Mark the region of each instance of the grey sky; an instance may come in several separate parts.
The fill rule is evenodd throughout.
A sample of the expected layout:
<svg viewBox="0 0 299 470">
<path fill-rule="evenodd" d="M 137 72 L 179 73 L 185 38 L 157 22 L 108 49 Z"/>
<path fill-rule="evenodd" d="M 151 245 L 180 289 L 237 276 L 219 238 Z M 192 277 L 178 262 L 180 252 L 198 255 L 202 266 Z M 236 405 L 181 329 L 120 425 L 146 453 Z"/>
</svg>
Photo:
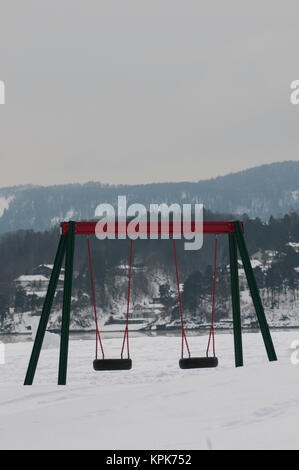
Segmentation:
<svg viewBox="0 0 299 470">
<path fill-rule="evenodd" d="M 298 160 L 299 126 L 299 107 L 289 105 L 290 81 L 299 78 L 298 44 L 299 40 L 299 5 L 297 1 L 183 0 L 0 0 L 0 79 L 5 81 L 7 105 L 0 107 L 0 155 L 1 161 L 0 186 L 31 183 L 47 184 L 96 180 L 112 183 L 140 183 L 157 181 L 199 180 L 273 161 Z"/>
</svg>

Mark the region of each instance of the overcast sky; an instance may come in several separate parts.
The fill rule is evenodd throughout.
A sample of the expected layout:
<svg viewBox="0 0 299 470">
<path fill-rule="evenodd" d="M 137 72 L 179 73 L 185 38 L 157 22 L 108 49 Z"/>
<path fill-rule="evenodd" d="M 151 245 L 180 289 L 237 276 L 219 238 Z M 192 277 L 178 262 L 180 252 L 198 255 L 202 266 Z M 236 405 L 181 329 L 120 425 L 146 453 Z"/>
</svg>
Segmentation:
<svg viewBox="0 0 299 470">
<path fill-rule="evenodd" d="M 290 82 L 299 78 L 299 1 L 179 0 L 0 0 L 0 80 L 5 81 L 7 104 L 0 106 L 0 187 L 21 184 L 54 184 L 95 180 L 111 183 L 140 183 L 162 181 L 199 180 L 273 161 L 299 160 L 299 107 L 290 105 Z"/>
</svg>

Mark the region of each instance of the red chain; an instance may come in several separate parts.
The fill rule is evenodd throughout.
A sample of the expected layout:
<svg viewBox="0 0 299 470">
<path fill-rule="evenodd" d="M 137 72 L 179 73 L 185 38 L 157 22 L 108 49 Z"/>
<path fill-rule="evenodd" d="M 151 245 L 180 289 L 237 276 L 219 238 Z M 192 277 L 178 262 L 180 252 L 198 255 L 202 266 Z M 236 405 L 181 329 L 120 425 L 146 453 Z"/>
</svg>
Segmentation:
<svg viewBox="0 0 299 470">
<path fill-rule="evenodd" d="M 184 353 L 184 344 L 185 342 L 186 346 L 188 353 L 190 359 L 191 355 L 186 335 L 184 325 L 183 313 L 181 297 L 180 288 L 179 278 L 178 269 L 177 255 L 176 250 L 176 246 L 175 239 L 173 239 L 174 256 L 175 262 L 176 272 L 176 276 L 178 295 L 180 314 L 181 323 L 182 339 L 182 343 L 181 356 L 183 359 Z"/>
<path fill-rule="evenodd" d="M 103 360 L 104 358 L 104 351 L 103 347 L 99 328 L 98 323 L 97 310 L 96 305 L 95 290 L 93 273 L 92 264 L 91 250 L 90 245 L 90 241 L 88 237 L 88 249 L 89 259 L 90 275 L 92 292 L 93 304 L 94 309 L 94 313 L 96 329 L 96 359 L 98 359 L 98 341 L 100 344 L 102 355 Z"/>
<path fill-rule="evenodd" d="M 126 321 L 126 325 L 122 347 L 121 354 L 121 358 L 123 358 L 125 343 L 126 341 L 127 343 L 127 350 L 128 358 L 130 358 L 129 339 L 129 327 L 128 329 L 129 317 L 130 304 L 131 284 L 132 267 L 133 247 L 133 242 L 131 239 L 130 244 L 130 251 L 129 272 L 129 278 L 128 289 L 127 310 Z"/>
<path fill-rule="evenodd" d="M 216 356 L 215 343 L 214 321 L 215 307 L 215 302 L 216 284 L 217 264 L 217 256 L 218 240 L 218 236 L 216 236 L 215 241 L 215 246 L 214 265 L 213 286 L 212 307 L 212 313 L 211 326 L 208 344 L 206 353 L 207 357 L 209 356 L 210 344 L 212 338 L 213 346 L 213 353 L 214 357 Z"/>
</svg>

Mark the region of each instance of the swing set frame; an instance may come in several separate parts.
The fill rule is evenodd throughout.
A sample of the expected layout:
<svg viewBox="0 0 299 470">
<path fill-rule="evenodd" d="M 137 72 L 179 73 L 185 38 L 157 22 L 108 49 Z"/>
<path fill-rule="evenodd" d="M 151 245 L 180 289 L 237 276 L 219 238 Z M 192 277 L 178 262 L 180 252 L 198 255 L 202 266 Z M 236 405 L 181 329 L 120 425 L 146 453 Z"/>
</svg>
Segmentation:
<svg viewBox="0 0 299 470">
<path fill-rule="evenodd" d="M 58 385 L 66 385 L 67 379 L 68 352 L 73 273 L 75 242 L 76 235 L 95 235 L 97 222 L 77 222 L 71 221 L 61 223 L 61 235 L 49 284 L 26 375 L 24 385 L 32 385 L 33 383 L 51 310 L 64 258 L 65 258 L 65 271 L 63 299 L 58 380 Z M 242 261 L 252 299 L 269 361 L 276 361 L 277 358 L 256 280 L 254 274 L 245 240 L 243 223 L 238 221 L 203 222 L 203 234 L 228 235 L 229 247 L 231 288 L 233 323 L 235 366 L 240 367 L 244 366 L 243 353 L 240 296 L 238 266 L 238 250 Z M 169 238 L 173 238 L 174 232 L 173 223 L 169 222 Z M 115 227 L 115 235 L 120 233 L 117 221 Z M 163 233 L 160 221 L 158 227 L 158 234 Z M 191 222 L 191 229 L 194 233 L 195 222 Z M 150 234 L 150 223 L 147 223 L 147 233 Z"/>
</svg>

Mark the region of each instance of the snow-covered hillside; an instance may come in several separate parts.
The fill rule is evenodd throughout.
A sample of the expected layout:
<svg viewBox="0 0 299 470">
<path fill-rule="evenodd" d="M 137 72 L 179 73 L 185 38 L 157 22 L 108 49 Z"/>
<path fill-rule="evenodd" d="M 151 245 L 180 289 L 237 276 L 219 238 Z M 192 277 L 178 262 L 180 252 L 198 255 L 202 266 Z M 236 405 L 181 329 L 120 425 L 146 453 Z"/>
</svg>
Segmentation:
<svg viewBox="0 0 299 470">
<path fill-rule="evenodd" d="M 258 220 L 246 220 L 245 229 L 252 264 L 269 322 L 271 327 L 299 327 L 299 243 L 298 239 L 299 216 L 294 213 L 281 219 L 272 219 L 267 225 Z M 6 235 L 0 241 L 1 263 L 0 276 L 0 331 L 4 333 L 30 333 L 31 318 L 40 316 L 52 269 L 52 264 L 59 235 L 56 230 L 42 234 L 29 232 Z M 172 249 L 168 241 L 151 244 L 150 240 L 145 250 L 143 242 L 135 243 L 129 318 L 138 322 L 146 319 L 147 326 L 156 329 L 180 328 L 178 297 Z M 93 242 L 96 302 L 101 326 L 109 319 L 121 322 L 126 315 L 128 288 L 127 246 L 107 242 Z M 202 249 L 192 255 L 181 248 L 179 258 L 181 292 L 186 328 L 208 328 L 211 318 L 213 275 L 211 264 L 213 244 L 206 240 Z M 73 331 L 95 329 L 92 302 L 90 276 L 85 241 L 79 237 L 76 246 L 76 262 L 73 287 L 71 327 Z M 216 328 L 226 328 L 231 325 L 232 316 L 230 274 L 227 239 L 222 237 L 219 246 L 216 281 L 216 299 L 215 310 Z M 242 264 L 239 259 L 239 270 L 243 327 L 257 327 L 256 317 Z M 60 329 L 63 297 L 64 271 L 59 279 L 49 324 L 51 331 Z"/>
<path fill-rule="evenodd" d="M 68 387 L 56 388 L 58 351 L 56 346 L 42 351 L 35 384 L 31 387 L 22 387 L 32 343 L 6 344 L 6 364 L 0 367 L 0 395 L 1 449 L 221 449 L 298 449 L 299 400 L 298 395 L 299 378 L 297 366 L 291 364 L 292 343 L 299 338 L 299 331 L 286 332 L 275 332 L 273 336 L 279 359 L 277 363 L 268 363 L 260 334 L 244 334 L 245 368 L 234 369 L 233 338 L 230 334 L 217 335 L 217 348 L 220 364 L 217 370 L 201 370 L 183 371 L 178 368 L 180 341 L 179 337 L 136 337 L 131 340 L 133 371 L 96 373 L 92 368 L 94 341 L 71 341 L 69 358 Z M 118 357 L 120 348 L 120 338 L 104 340 L 104 345 L 108 356 Z M 203 354 L 208 337 L 189 337 L 193 354 Z"/>
<path fill-rule="evenodd" d="M 167 330 L 180 329 L 180 320 L 173 317 L 173 310 L 169 310 L 163 305 L 164 299 L 158 304 L 153 303 L 157 299 L 160 283 L 168 281 L 172 287 L 171 292 L 172 300 L 176 306 L 177 296 L 173 279 L 167 278 L 163 272 L 156 272 L 149 276 L 148 294 L 140 293 L 135 295 L 130 307 L 130 319 L 149 311 L 153 311 L 153 316 L 148 322 L 148 328 L 154 330 L 163 327 Z M 286 286 L 278 290 L 266 288 L 259 289 L 269 325 L 274 328 L 290 328 L 299 327 L 299 289 Z M 127 306 L 127 297 L 123 295 L 127 287 L 127 279 L 122 279 L 111 294 L 108 308 L 104 309 L 99 305 L 97 309 L 100 327 L 102 330 L 110 316 L 120 318 L 124 318 Z M 31 334 L 31 325 L 38 321 L 40 313 L 30 311 L 16 312 L 12 308 L 10 312 L 4 319 L 1 328 L 1 333 L 12 334 Z M 83 307 L 79 307 L 81 299 L 73 295 L 73 306 L 70 326 L 71 332 L 90 331 L 95 330 L 94 312 L 87 293 L 80 293 L 89 301 Z M 257 328 L 258 324 L 256 315 L 244 272 L 240 269 L 240 281 L 241 289 L 240 294 L 242 323 L 244 328 Z M 196 315 L 191 317 L 185 308 L 185 329 L 207 329 L 209 325 L 211 312 L 211 295 L 201 299 Z M 216 297 L 216 311 L 222 312 L 222 317 L 215 324 L 216 329 L 232 329 L 232 305 L 229 295 Z M 61 316 L 62 308 L 53 307 L 47 329 L 54 332 L 61 329 Z M 41 301 L 46 294 L 46 290 L 38 291 Z M 28 286 L 28 295 L 32 295 L 31 287 Z M 120 330 L 124 327 L 120 326 Z"/>
</svg>

